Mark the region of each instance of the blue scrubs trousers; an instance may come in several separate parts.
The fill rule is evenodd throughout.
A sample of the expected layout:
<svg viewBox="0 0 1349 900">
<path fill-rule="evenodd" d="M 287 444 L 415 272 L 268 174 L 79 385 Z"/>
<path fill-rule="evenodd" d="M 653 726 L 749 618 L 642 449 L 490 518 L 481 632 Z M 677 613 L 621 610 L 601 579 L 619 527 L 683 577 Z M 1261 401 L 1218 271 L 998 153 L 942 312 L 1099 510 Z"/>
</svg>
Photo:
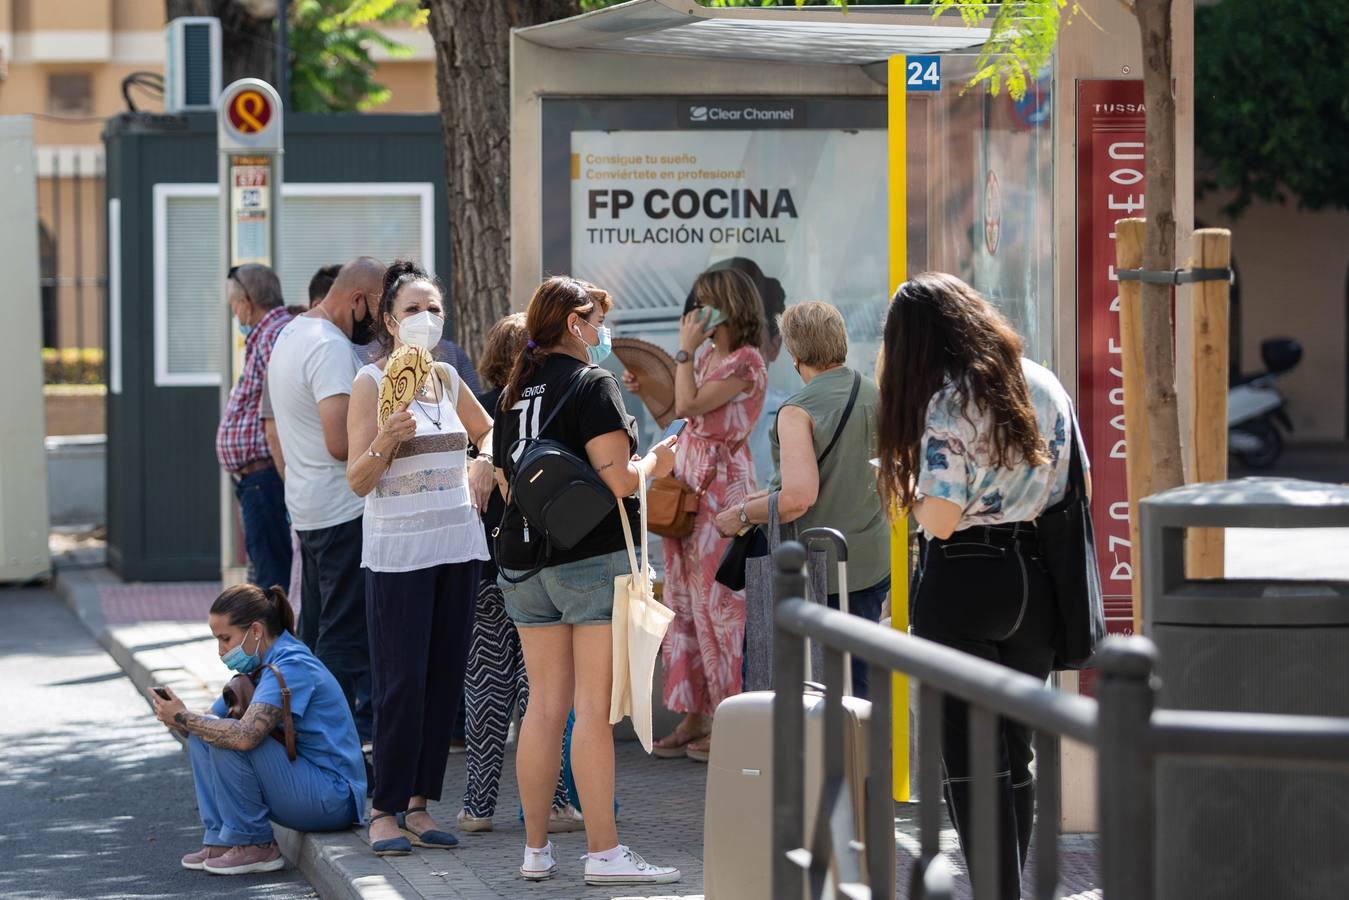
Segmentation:
<svg viewBox="0 0 1349 900">
<path fill-rule="evenodd" d="M 261 845 L 273 841 L 272 822 L 300 831 L 336 831 L 350 827 L 360 818 L 350 788 L 339 776 L 322 770 L 301 756 L 290 763 L 283 744 L 268 736 L 255 748 L 246 752 L 223 749 L 211 745 L 194 735 L 189 738 L 189 749 L 199 810 L 204 827 L 203 846 Z"/>
</svg>

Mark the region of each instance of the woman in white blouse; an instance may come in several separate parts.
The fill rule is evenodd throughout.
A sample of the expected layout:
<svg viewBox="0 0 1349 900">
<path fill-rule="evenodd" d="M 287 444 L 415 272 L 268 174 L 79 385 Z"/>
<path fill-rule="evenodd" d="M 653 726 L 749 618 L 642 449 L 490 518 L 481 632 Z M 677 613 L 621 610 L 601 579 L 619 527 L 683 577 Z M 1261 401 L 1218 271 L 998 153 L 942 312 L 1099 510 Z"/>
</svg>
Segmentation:
<svg viewBox="0 0 1349 900">
<path fill-rule="evenodd" d="M 434 348 L 443 330 L 443 295 L 435 280 L 412 262 L 397 262 L 386 271 L 379 313 L 386 353 L 380 361 L 360 369 L 353 384 L 348 421 L 348 482 L 365 499 L 362 564 L 366 572 L 366 604 L 372 668 L 372 701 L 375 717 L 373 802 L 370 823 L 371 847 L 377 855 L 405 855 L 417 847 L 446 848 L 457 845 L 455 836 L 438 828 L 426 810 L 427 800 L 439 800 L 466 665 L 481 561 L 488 558 L 480 512 L 492 487 L 493 463 L 490 455 L 467 460 L 468 443 L 490 448 L 492 420 L 451 367 L 439 362 L 411 404 L 378 423 L 379 387 L 389 353 L 406 344 Z"/>
</svg>

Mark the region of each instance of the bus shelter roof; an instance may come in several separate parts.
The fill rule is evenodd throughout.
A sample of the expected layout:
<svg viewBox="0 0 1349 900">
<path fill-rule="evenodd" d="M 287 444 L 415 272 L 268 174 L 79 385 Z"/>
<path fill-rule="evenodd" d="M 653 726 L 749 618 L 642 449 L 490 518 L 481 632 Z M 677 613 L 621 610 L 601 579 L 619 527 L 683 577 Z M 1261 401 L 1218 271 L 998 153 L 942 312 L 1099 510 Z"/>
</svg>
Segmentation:
<svg viewBox="0 0 1349 900">
<path fill-rule="evenodd" d="M 854 6 L 846 10 L 835 7 L 781 7 L 707 8 L 692 0 L 632 0 L 626 3 L 561 20 L 517 30 L 516 35 L 533 43 L 558 49 L 643 54 L 730 61 L 754 60 L 800 64 L 869 66 L 898 54 L 931 54 L 976 50 L 989 38 L 988 28 L 963 26 L 953 15 L 948 24 L 935 22 L 931 6 Z"/>
</svg>

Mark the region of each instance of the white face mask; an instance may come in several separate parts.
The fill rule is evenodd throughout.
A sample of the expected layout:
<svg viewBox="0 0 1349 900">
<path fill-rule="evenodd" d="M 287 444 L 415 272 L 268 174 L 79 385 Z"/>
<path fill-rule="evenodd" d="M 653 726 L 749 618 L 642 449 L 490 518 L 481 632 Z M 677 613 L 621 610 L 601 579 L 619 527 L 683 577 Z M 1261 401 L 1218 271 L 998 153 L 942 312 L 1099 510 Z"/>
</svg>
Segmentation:
<svg viewBox="0 0 1349 900">
<path fill-rule="evenodd" d="M 403 344 L 421 347 L 429 352 L 434 350 L 441 339 L 445 320 L 426 310 L 403 319 L 398 325 L 398 337 Z"/>
</svg>

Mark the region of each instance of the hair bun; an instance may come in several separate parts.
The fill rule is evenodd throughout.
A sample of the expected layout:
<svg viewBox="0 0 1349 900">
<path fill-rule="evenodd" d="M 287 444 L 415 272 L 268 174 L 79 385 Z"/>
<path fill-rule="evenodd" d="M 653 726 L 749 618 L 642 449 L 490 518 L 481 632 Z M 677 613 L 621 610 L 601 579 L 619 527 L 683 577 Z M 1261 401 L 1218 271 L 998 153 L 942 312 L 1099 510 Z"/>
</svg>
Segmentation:
<svg viewBox="0 0 1349 900">
<path fill-rule="evenodd" d="M 414 261 L 410 260 L 397 260 L 386 269 L 383 281 L 383 289 L 387 292 L 405 277 L 410 276 L 417 278 L 429 278 L 429 274 Z"/>
</svg>

